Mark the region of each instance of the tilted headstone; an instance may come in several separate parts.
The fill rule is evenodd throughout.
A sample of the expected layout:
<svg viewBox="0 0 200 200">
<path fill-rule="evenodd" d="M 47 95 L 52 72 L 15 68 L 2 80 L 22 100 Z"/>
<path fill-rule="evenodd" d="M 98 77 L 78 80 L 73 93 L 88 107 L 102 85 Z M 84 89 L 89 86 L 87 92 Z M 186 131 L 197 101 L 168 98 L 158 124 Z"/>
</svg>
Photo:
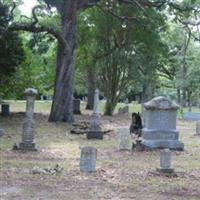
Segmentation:
<svg viewBox="0 0 200 200">
<path fill-rule="evenodd" d="M 197 121 L 196 124 L 196 135 L 200 136 L 200 121 Z"/>
<path fill-rule="evenodd" d="M 186 113 L 184 113 L 182 118 L 184 119 L 182 120 L 191 121 L 199 121 L 200 119 L 200 113 L 188 112 Z"/>
<path fill-rule="evenodd" d="M 145 147 L 146 149 L 163 148 L 167 148 L 177 150 L 183 150 L 184 146 L 182 142 L 179 141 L 179 133 L 176 129 L 176 112 L 179 107 L 179 106 L 171 101 L 167 98 L 162 96 L 159 96 L 146 103 L 144 103 L 145 113 L 145 126 L 142 131 L 143 133 L 143 139 L 142 143 Z"/>
<path fill-rule="evenodd" d="M 81 114 L 80 107 L 80 101 L 81 103 L 80 99 L 74 99 L 73 102 L 73 113 L 76 114 Z"/>
<path fill-rule="evenodd" d="M 161 151 L 160 158 L 160 168 L 158 168 L 158 171 L 165 173 L 171 173 L 175 171 L 173 170 L 175 169 L 171 168 L 171 151 L 169 149 L 165 149 Z"/>
<path fill-rule="evenodd" d="M 4 131 L 1 126 L 0 124 L 0 136 L 1 138 L 4 134 Z"/>
<path fill-rule="evenodd" d="M 83 147 L 81 151 L 80 166 L 80 171 L 85 172 L 92 172 L 96 171 L 96 165 L 97 153 L 97 149 L 93 147 L 84 147 L 84 149 Z"/>
<path fill-rule="evenodd" d="M 9 104 L 5 103 L 4 102 L 1 106 L 1 115 L 5 117 L 11 116 L 10 115 L 10 108 Z"/>
<path fill-rule="evenodd" d="M 100 115 L 98 109 L 99 95 L 99 91 L 97 90 L 95 90 L 94 103 L 93 110 L 93 114 L 91 116 L 89 131 L 87 133 L 87 139 L 103 139 L 103 132 L 100 125 Z"/>
<path fill-rule="evenodd" d="M 130 146 L 131 139 L 130 136 L 130 132 L 128 127 L 122 127 L 117 130 L 118 134 L 118 149 L 121 150 L 130 150 L 131 147 Z"/>
<path fill-rule="evenodd" d="M 118 113 L 119 114 L 128 114 L 129 112 L 129 106 L 128 105 L 126 106 L 122 107 L 124 108 L 119 108 Z"/>
<path fill-rule="evenodd" d="M 23 124 L 22 142 L 19 145 L 19 150 L 28 151 L 34 151 L 36 150 L 34 140 L 34 124 L 35 126 L 34 117 L 34 105 L 35 97 L 37 93 L 37 90 L 32 88 L 28 88 L 30 89 L 26 89 L 25 92 L 27 100 L 26 103 L 26 115 L 25 120 Z"/>
</svg>

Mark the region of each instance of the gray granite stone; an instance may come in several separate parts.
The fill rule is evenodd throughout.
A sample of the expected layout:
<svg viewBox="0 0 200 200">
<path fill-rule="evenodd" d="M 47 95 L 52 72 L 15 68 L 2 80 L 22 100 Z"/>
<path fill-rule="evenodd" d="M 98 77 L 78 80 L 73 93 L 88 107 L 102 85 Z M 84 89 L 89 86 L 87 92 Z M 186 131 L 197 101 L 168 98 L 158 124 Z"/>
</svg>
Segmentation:
<svg viewBox="0 0 200 200">
<path fill-rule="evenodd" d="M 26 105 L 26 116 L 23 124 L 22 141 L 19 145 L 19 150 L 28 151 L 34 151 L 36 150 L 34 140 L 34 128 L 35 124 L 34 119 L 34 105 L 35 97 L 38 91 L 32 88 L 28 88 L 30 89 L 26 89 L 25 92 L 27 100 Z"/>
<path fill-rule="evenodd" d="M 4 131 L 1 127 L 0 125 L 0 136 L 1 138 L 4 134 Z"/>
<path fill-rule="evenodd" d="M 5 117 L 11 116 L 10 115 L 10 108 L 9 104 L 5 103 L 4 102 L 1 106 L 1 115 Z"/>
<path fill-rule="evenodd" d="M 188 112 L 186 113 L 184 113 L 182 118 L 184 119 L 182 120 L 191 121 L 199 121 L 200 119 L 200 113 Z"/>
<path fill-rule="evenodd" d="M 176 129 L 176 110 L 178 109 L 178 105 L 172 102 L 168 99 L 165 97 L 157 97 L 144 104 L 145 111 L 144 115 L 145 119 L 145 126 L 142 131 L 143 133 L 143 139 L 142 143 L 145 147 L 146 149 L 163 148 L 167 148 L 177 150 L 183 150 L 184 146 L 183 143 L 178 140 L 179 138 L 179 133 Z"/>
<path fill-rule="evenodd" d="M 119 127 L 117 131 L 118 133 L 118 150 L 130 150 L 131 146 L 130 148 L 131 145 L 130 144 L 131 141 L 129 129 L 128 127 L 120 127 L 120 129 Z"/>
<path fill-rule="evenodd" d="M 101 118 L 98 110 L 99 94 L 99 92 L 97 89 L 95 92 L 94 102 L 93 113 L 91 116 L 89 131 L 87 133 L 87 139 L 103 139 L 103 132 L 101 128 L 101 124 L 100 122 Z"/>
<path fill-rule="evenodd" d="M 165 173 L 171 173 L 175 171 L 173 170 L 175 169 L 171 168 L 171 151 L 169 149 L 165 149 L 161 151 L 160 160 L 160 168 L 158 168 L 159 171 Z"/>
<path fill-rule="evenodd" d="M 127 105 L 122 108 L 119 108 L 118 113 L 119 114 L 128 114 L 129 112 L 129 106 Z"/>
<path fill-rule="evenodd" d="M 84 147 L 84 149 L 83 147 L 81 151 L 80 166 L 80 171 L 85 172 L 95 172 L 96 170 L 96 165 L 97 153 L 97 149 L 93 147 Z"/>
<path fill-rule="evenodd" d="M 197 121 L 196 124 L 196 135 L 200 136 L 200 121 Z"/>
<path fill-rule="evenodd" d="M 74 99 L 73 102 L 73 113 L 76 114 L 81 114 L 80 107 L 80 101 L 81 103 L 80 99 Z"/>
</svg>

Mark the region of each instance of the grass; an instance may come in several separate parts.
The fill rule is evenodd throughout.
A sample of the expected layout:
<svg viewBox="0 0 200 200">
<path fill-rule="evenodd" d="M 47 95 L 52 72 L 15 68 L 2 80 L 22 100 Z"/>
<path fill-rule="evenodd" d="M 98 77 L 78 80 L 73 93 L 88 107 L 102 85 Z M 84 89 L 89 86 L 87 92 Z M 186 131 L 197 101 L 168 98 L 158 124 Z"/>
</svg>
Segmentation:
<svg viewBox="0 0 200 200">
<path fill-rule="evenodd" d="M 35 140 L 38 151 L 25 153 L 15 152 L 11 150 L 14 143 L 18 144 L 21 140 L 22 127 L 24 116 L 23 114 L 14 113 L 8 118 L 0 117 L 0 121 L 6 133 L 0 140 L 0 199 L 4 200 L 16 200 L 20 199 L 33 200 L 43 200 L 52 199 L 59 200 L 106 199 L 120 199 L 124 200 L 129 199 L 143 200 L 144 199 L 153 200 L 157 199 L 162 200 L 180 200 L 200 200 L 200 138 L 195 135 L 195 123 L 178 120 L 177 127 L 180 132 L 180 137 L 185 145 L 185 152 L 172 152 L 172 164 L 176 171 L 180 172 L 180 176 L 171 178 L 158 175 L 155 170 L 159 165 L 160 150 L 145 152 L 133 152 L 133 155 L 130 151 L 118 152 L 117 145 L 118 147 L 116 128 L 124 125 L 129 126 L 131 115 L 115 115 L 111 117 L 102 116 L 102 125 L 114 130 L 104 136 L 104 140 L 87 140 L 85 135 L 70 135 L 70 126 L 64 123 L 48 123 L 48 114 L 51 106 L 50 102 L 43 102 L 37 101 L 35 107 L 36 114 L 35 117 L 36 127 Z M 93 146 L 98 149 L 97 172 L 89 174 L 81 173 L 79 169 L 80 151 L 83 146 Z M 53 175 L 34 174 L 30 173 L 31 169 L 35 166 L 43 168 L 48 167 L 54 167 L 57 163 L 65 169 L 61 174 Z M 25 102 L 21 101 L 11 101 L 11 112 L 23 112 L 25 108 Z M 83 116 L 76 115 L 76 121 L 88 120 L 90 112 L 84 110 L 85 104 L 81 104 Z M 139 111 L 141 105 L 129 105 L 131 111 Z M 103 104 L 100 105 L 101 111 L 103 111 Z M 119 104 L 118 107 L 123 106 L 123 104 Z"/>
</svg>

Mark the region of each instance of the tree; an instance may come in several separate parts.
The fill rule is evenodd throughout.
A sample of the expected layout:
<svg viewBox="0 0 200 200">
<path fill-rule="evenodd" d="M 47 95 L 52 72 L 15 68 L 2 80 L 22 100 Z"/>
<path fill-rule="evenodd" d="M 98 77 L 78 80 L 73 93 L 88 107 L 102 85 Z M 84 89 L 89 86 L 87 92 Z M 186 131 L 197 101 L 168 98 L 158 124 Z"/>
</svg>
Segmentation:
<svg viewBox="0 0 200 200">
<path fill-rule="evenodd" d="M 9 30 L 15 31 L 19 31 L 19 30 L 36 32 L 37 33 L 42 32 L 46 32 L 52 35 L 57 38 L 58 42 L 58 46 L 56 68 L 56 77 L 53 102 L 50 116 L 49 121 L 63 121 L 70 122 L 74 121 L 73 110 L 73 102 L 74 80 L 75 51 L 76 42 L 75 37 L 76 39 L 77 18 L 78 14 L 83 10 L 89 7 L 96 5 L 99 0 L 42 0 L 47 4 L 49 8 L 54 7 L 57 9 L 59 16 L 59 26 L 57 30 L 52 26 L 41 24 L 38 19 L 36 12 L 42 6 L 33 8 L 32 17 L 31 21 L 27 22 L 15 23 L 9 25 Z M 172 7 L 176 9 L 183 11 L 188 8 L 179 5 L 175 2 L 160 0 L 156 1 L 150 1 L 146 0 L 142 1 L 133 1 L 121 0 L 117 3 L 122 3 L 131 5 L 134 7 L 139 7 L 142 11 L 144 7 L 154 7 L 160 9 L 167 4 Z M 125 19 L 131 19 L 130 17 L 119 17 Z M 116 16 L 116 14 L 109 10 L 109 12 Z M 44 17 L 44 13 L 40 13 L 43 17 Z M 194 7 L 190 6 L 190 10 Z M 137 16 L 131 17 L 134 18 Z M 46 7 L 46 11 L 48 10 Z"/>
<path fill-rule="evenodd" d="M 12 32 L 8 32 L 5 36 L 6 37 L 0 37 L 0 83 L 1 87 L 0 88 L 0 92 L 4 93 L 4 95 L 6 95 L 8 91 L 8 84 L 10 81 L 17 68 L 20 64 L 25 58 L 25 54 L 23 48 L 22 40 L 19 35 Z M 8 6 L 5 5 L 0 2 L 0 21 L 1 27 L 6 27 L 11 20 L 10 16 L 9 15 L 9 10 Z M 2 29 L 0 29 L 1 33 Z"/>
</svg>

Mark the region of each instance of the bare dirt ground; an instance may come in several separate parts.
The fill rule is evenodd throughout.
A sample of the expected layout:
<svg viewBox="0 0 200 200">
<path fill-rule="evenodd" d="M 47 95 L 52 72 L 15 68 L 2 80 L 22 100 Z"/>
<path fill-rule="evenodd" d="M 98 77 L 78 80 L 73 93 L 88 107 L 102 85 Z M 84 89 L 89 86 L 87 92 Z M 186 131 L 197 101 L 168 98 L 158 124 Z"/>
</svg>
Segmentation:
<svg viewBox="0 0 200 200">
<path fill-rule="evenodd" d="M 178 177 L 168 177 L 160 175 L 156 172 L 156 168 L 159 167 L 159 161 L 160 151 L 136 152 L 132 153 L 128 151 L 119 152 L 117 148 L 117 139 L 116 128 L 122 126 L 129 126 L 131 116 L 116 115 L 113 117 L 102 117 L 102 125 L 107 129 L 113 129 L 113 131 L 106 134 L 103 140 L 87 140 L 85 135 L 74 135 L 70 134 L 70 126 L 63 123 L 47 123 L 48 115 L 38 114 L 35 115 L 36 126 L 35 141 L 39 151 L 26 153 L 11 151 L 13 144 L 21 141 L 22 126 L 24 115 L 15 113 L 9 118 L 0 118 L 1 123 L 6 133 L 0 140 L 0 199 L 3 200 L 84 200 L 102 200 L 106 199 L 119 200 L 133 199 L 140 200 L 200 200 L 200 137 L 194 136 L 195 132 L 195 123 L 191 122 L 178 121 L 177 127 L 180 132 L 180 139 L 185 143 L 185 150 L 182 152 L 172 152 L 172 165 L 178 173 Z M 80 149 L 85 146 L 93 146 L 98 149 L 97 172 L 88 174 L 79 171 Z M 35 165 L 42 168 L 49 167 L 53 167 L 57 164 L 65 169 L 59 174 L 32 174 L 31 171 Z M 76 121 L 85 121 L 89 120 L 89 115 L 84 115 L 80 116 L 76 116 Z"/>
</svg>

